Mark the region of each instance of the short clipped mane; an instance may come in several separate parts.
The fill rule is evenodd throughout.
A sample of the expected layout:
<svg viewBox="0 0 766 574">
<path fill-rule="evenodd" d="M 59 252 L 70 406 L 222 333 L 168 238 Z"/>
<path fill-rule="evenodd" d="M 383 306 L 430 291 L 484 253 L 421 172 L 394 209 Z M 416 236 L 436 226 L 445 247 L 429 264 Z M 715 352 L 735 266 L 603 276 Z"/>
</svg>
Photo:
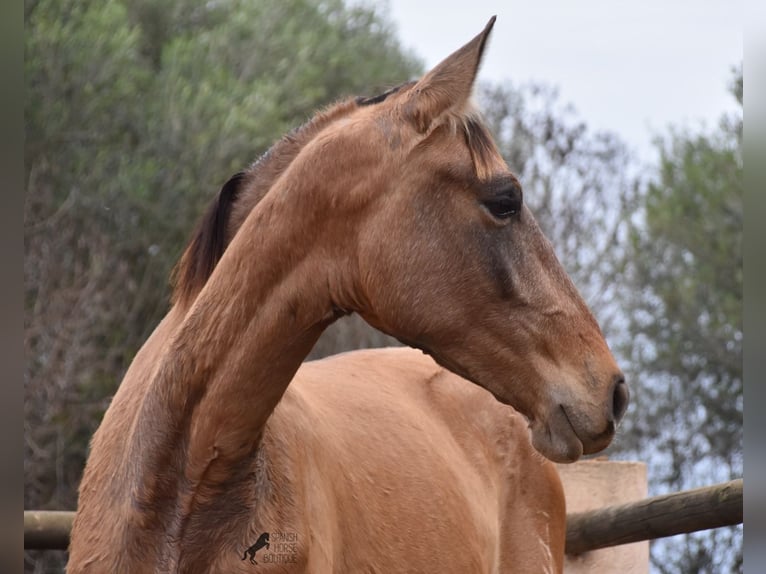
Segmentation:
<svg viewBox="0 0 766 574">
<path fill-rule="evenodd" d="M 355 100 L 347 100 L 315 115 L 309 122 L 285 135 L 246 170 L 236 173 L 224 184 L 198 224 L 193 236 L 172 273 L 171 282 L 173 286 L 172 303 L 176 305 L 188 306 L 197 296 L 208 280 L 232 239 L 250 212 L 271 187 L 276 179 L 289 165 L 309 140 L 330 123 L 347 114 L 359 105 Z"/>
</svg>

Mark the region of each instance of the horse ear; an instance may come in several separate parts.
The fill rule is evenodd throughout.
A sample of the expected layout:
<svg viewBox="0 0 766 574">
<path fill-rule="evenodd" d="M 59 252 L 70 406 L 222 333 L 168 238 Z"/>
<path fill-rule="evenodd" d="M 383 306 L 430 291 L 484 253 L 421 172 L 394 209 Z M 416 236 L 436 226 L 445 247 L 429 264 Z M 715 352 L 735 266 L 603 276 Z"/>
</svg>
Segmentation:
<svg viewBox="0 0 766 574">
<path fill-rule="evenodd" d="M 408 120 L 412 122 L 420 133 L 426 132 L 434 121 L 447 111 L 463 107 L 470 97 L 474 81 L 480 65 L 487 39 L 497 18 L 493 16 L 480 34 L 445 59 L 416 83 L 410 91 L 410 96 L 405 104 L 404 113 Z"/>
</svg>

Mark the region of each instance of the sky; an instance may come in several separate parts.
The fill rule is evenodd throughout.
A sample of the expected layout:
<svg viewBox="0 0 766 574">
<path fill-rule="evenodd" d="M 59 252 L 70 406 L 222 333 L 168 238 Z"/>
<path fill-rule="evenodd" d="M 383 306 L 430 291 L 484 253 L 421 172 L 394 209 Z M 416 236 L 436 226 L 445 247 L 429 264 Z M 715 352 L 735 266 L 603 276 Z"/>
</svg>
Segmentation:
<svg viewBox="0 0 766 574">
<path fill-rule="evenodd" d="M 717 0 L 547 0 L 528 1 L 498 0 L 472 0 L 463 3 L 452 0 L 387 0 L 402 43 L 424 59 L 429 69 L 478 33 L 493 14 L 498 16 L 478 78 L 498 82 L 509 80 L 515 84 L 540 81 L 558 87 L 561 100 L 572 104 L 591 129 L 615 131 L 644 161 L 652 161 L 656 151 L 651 142 L 656 135 L 667 133 L 668 125 L 698 129 L 703 125 L 713 128 L 723 112 L 736 110 L 736 103 L 728 91 L 732 68 L 743 60 L 744 0 L 725 1 Z"/>
</svg>

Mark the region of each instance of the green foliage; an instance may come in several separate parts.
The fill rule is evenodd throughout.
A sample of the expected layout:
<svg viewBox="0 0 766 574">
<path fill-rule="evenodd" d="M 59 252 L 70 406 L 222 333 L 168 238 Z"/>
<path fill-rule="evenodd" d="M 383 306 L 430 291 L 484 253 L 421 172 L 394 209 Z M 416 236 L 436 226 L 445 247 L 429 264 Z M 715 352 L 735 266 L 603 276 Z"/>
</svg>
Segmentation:
<svg viewBox="0 0 766 574">
<path fill-rule="evenodd" d="M 642 208 L 631 221 L 627 271 L 629 286 L 624 299 L 629 339 L 622 349 L 632 360 L 634 403 L 623 439 L 624 447 L 653 462 L 654 491 L 669 491 L 715 483 L 743 476 L 742 434 L 743 394 L 742 365 L 742 236 L 743 212 L 742 113 L 722 119 L 718 130 L 710 134 L 692 134 L 676 131 L 658 142 L 661 163 L 646 190 Z M 741 569 L 741 529 L 727 529 L 690 536 L 680 542 L 657 542 L 656 565 L 660 571 L 717 572 Z M 736 71 L 732 94 L 742 103 L 742 69 Z"/>
</svg>

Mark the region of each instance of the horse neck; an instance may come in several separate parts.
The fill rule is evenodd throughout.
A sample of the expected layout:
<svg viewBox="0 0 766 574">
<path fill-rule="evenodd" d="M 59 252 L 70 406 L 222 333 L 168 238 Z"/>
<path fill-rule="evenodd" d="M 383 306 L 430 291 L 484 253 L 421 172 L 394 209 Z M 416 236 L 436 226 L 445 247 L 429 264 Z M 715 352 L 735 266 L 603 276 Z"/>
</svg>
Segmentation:
<svg viewBox="0 0 766 574">
<path fill-rule="evenodd" d="M 333 311 L 333 288 L 340 276 L 321 239 L 322 230 L 302 214 L 287 215 L 288 205 L 267 197 L 245 221 L 202 291 L 193 302 L 172 337 L 152 377 L 132 433 L 132 443 L 126 456 L 135 472 L 130 481 L 135 493 L 133 508 L 139 509 L 138 521 L 144 531 L 158 529 L 166 536 L 183 540 L 184 526 L 195 510 L 212 502 L 230 484 L 251 470 L 247 461 L 258 447 L 266 423 L 299 366 L 325 328 L 338 316 Z M 286 226 L 284 221 L 302 223 Z"/>
</svg>

